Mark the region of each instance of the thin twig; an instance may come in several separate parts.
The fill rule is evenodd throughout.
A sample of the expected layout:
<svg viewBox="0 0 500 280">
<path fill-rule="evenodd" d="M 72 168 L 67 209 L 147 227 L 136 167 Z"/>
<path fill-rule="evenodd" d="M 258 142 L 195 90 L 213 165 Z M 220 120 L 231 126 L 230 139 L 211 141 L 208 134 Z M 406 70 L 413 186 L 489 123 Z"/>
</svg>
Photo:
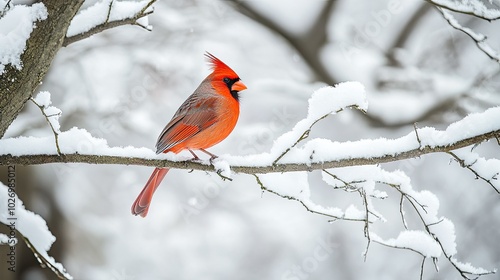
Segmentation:
<svg viewBox="0 0 500 280">
<path fill-rule="evenodd" d="M 404 215 L 403 203 L 404 201 L 404 196 L 402 193 L 401 196 L 399 206 L 400 210 L 400 214 L 404 228 L 407 230 L 408 228 L 405 216 Z"/>
<path fill-rule="evenodd" d="M 306 139 L 309 135 L 311 130 L 315 124 L 324 119 L 333 113 L 334 112 L 329 113 L 324 115 L 317 119 L 310 125 L 308 129 L 303 132 L 302 134 L 291 147 L 289 147 L 279 156 L 274 160 L 272 165 L 275 166 L 280 159 L 284 156 L 293 148 L 302 141 Z M 366 114 L 366 111 L 360 108 L 356 105 L 351 105 L 344 107 L 350 109 L 356 109 Z M 338 109 L 340 110 L 335 111 L 335 115 L 343 111 L 345 109 L 344 108 Z M 313 157 L 313 155 L 312 154 L 310 157 L 311 161 Z"/>
<path fill-rule="evenodd" d="M 269 192 L 283 198 L 290 200 L 296 201 L 302 204 L 303 207 L 309 212 L 316 214 L 333 218 L 333 220 L 358 221 L 364 221 L 364 219 L 355 219 L 347 218 L 344 216 L 337 216 L 322 212 L 319 212 L 308 207 L 305 202 L 295 197 L 281 194 L 265 186 L 258 176 L 258 174 L 253 174 L 253 175 L 256 179 L 258 185 L 260 186 L 261 190 Z"/>
<path fill-rule="evenodd" d="M 37 103 L 33 97 L 31 97 L 30 100 L 39 108 L 41 112 L 44 116 L 52 131 L 54 136 L 57 153 L 57 155 L 61 155 L 61 152 L 59 144 L 59 134 L 53 126 L 49 119 L 51 117 L 55 115 L 52 115 L 48 116 L 45 112 L 45 107 Z"/>
<path fill-rule="evenodd" d="M 364 234 L 367 239 L 367 243 L 366 248 L 363 254 L 365 263 L 366 261 L 366 260 L 371 240 L 369 229 L 369 215 L 370 213 L 369 208 L 368 201 L 365 190 L 362 187 L 359 191 L 359 192 L 363 200 L 363 202 L 365 209 L 365 215 L 364 230 Z"/>
<path fill-rule="evenodd" d="M 435 225 L 443 221 L 441 219 L 437 222 L 428 224 L 425 220 L 422 214 L 418 209 L 421 208 L 427 213 L 425 209 L 425 205 L 423 205 L 417 200 L 408 194 L 402 191 L 399 185 L 394 184 L 386 182 L 379 182 L 393 187 L 405 197 L 415 210 L 424 227 L 426 231 L 437 243 L 440 247 L 443 254 L 461 275 L 464 279 L 474 279 L 479 276 L 496 273 L 493 271 L 488 271 L 484 273 L 473 273 L 462 270 L 458 265 L 453 258 L 453 255 L 449 255 L 444 248 L 444 246 L 439 238 L 430 228 Z M 475 278 L 469 278 L 468 275 L 475 275 Z M 435 263 L 436 266 L 436 260 Z"/>
<path fill-rule="evenodd" d="M 229 181 L 233 181 L 233 179 L 222 174 L 222 170 L 217 170 L 216 173 L 223 181 L 227 180 Z"/>
<path fill-rule="evenodd" d="M 397 190 L 400 194 L 414 206 L 415 206 L 414 202 L 415 203 L 426 213 L 427 213 L 427 209 L 426 211 L 427 206 L 423 204 L 422 204 L 416 199 L 412 196 L 406 193 L 401 190 L 401 185 L 388 182 L 381 181 L 377 181 L 377 183 L 382 184 L 384 184 L 392 187 Z"/>
<path fill-rule="evenodd" d="M 335 179 L 343 183 L 344 185 L 343 189 L 350 192 L 354 191 L 358 192 L 362 199 L 362 203 L 364 206 L 365 211 L 364 228 L 364 234 L 367 239 L 367 243 L 366 248 L 363 254 L 364 258 L 364 261 L 366 261 L 367 256 L 372 239 L 370 235 L 369 224 L 373 222 L 370 221 L 370 215 L 378 219 L 382 219 L 379 215 L 370 210 L 370 207 L 367 193 L 363 187 L 356 187 L 354 184 L 366 183 L 366 180 L 353 181 L 349 182 L 332 173 L 327 170 L 321 170 L 330 176 Z"/>
<path fill-rule="evenodd" d="M 488 184 L 499 194 L 500 194 L 500 190 L 495 187 L 491 180 L 495 180 L 499 173 L 496 173 L 491 179 L 487 179 L 482 176 L 472 167 L 476 162 L 477 160 L 470 164 L 465 164 L 465 160 L 462 159 L 457 155 L 451 151 L 447 152 L 449 154 L 459 163 L 461 167 L 466 168 L 472 172 L 476 177 L 476 179 L 480 179 L 487 183 Z"/>
<path fill-rule="evenodd" d="M 426 258 L 424 255 L 421 265 L 420 274 L 420 280 L 423 280 L 424 268 L 424 266 Z"/>
<path fill-rule="evenodd" d="M 106 23 L 110 22 L 109 21 L 109 20 L 111 13 L 112 8 L 114 1 L 115 0 L 111 0 L 109 4 L 107 15 L 105 22 Z"/>
<path fill-rule="evenodd" d="M 420 137 L 419 136 L 417 126 L 417 122 L 414 122 L 413 127 L 414 125 L 414 129 L 416 136 L 416 138 L 419 144 L 419 148 L 420 147 L 422 146 Z"/>
<path fill-rule="evenodd" d="M 8 0 L 5 4 L 5 5 L 2 11 L 0 11 L 0 18 L 2 18 L 11 8 L 11 0 Z"/>
<path fill-rule="evenodd" d="M 439 272 L 438 259 L 439 258 L 434 257 L 432 258 L 434 266 L 436 271 Z"/>
<path fill-rule="evenodd" d="M 321 120 L 325 118 L 331 114 L 326 114 L 312 123 L 309 128 L 305 131 L 303 133 L 296 141 L 293 145 L 289 147 L 279 156 L 274 160 L 273 165 L 276 165 L 279 160 L 284 156 L 293 148 L 302 141 L 308 137 L 311 130 L 314 125 Z"/>
<path fill-rule="evenodd" d="M 343 183 L 344 185 L 344 187 L 342 189 L 349 192 L 358 191 L 359 188 L 353 184 L 365 183 L 367 181 L 365 180 L 361 180 L 348 182 L 344 180 L 336 175 L 325 169 L 322 170 L 322 171 L 330 176 L 336 180 L 337 180 Z"/>
<path fill-rule="evenodd" d="M 384 243 L 379 241 L 375 239 L 376 240 L 371 240 L 375 243 L 391 248 L 406 250 L 409 250 L 419 254 L 425 258 L 425 254 L 424 256 L 422 252 L 421 252 L 409 247 L 399 246 L 395 246 Z"/>
</svg>

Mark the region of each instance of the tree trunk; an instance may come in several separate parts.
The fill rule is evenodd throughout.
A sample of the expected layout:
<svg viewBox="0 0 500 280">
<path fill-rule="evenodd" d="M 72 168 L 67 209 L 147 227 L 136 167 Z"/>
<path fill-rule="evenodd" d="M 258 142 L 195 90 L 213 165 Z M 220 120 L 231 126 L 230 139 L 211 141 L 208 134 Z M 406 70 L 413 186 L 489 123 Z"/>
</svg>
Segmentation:
<svg viewBox="0 0 500 280">
<path fill-rule="evenodd" d="M 61 1 L 51 0 L 47 0 L 42 2 L 46 6 L 48 13 L 47 19 L 36 23 L 36 27 L 31 34 L 29 39 L 27 40 L 26 49 L 21 56 L 23 66 L 21 70 L 16 69 L 10 65 L 7 65 L 0 81 L 0 139 L 4 135 L 7 129 L 20 112 L 25 104 L 29 99 L 43 79 L 47 73 L 52 61 L 62 45 L 68 28 L 74 16 L 85 0 Z"/>
</svg>

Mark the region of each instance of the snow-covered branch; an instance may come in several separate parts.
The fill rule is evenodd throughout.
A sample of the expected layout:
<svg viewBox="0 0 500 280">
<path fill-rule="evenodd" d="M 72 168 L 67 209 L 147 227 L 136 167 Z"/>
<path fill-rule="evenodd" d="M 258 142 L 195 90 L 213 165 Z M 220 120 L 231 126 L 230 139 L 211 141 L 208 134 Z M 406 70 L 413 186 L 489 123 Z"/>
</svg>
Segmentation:
<svg viewBox="0 0 500 280">
<path fill-rule="evenodd" d="M 475 175 L 476 179 L 480 179 L 488 184 L 498 193 L 500 193 L 500 182 L 499 178 L 500 172 L 498 166 L 500 166 L 500 160 L 496 159 L 486 159 L 481 157 L 476 153 L 473 152 L 469 149 L 461 149 L 453 152 L 448 152 L 460 165 L 460 166 L 469 170 Z"/>
<path fill-rule="evenodd" d="M 50 248 L 56 239 L 49 230 L 44 219 L 38 215 L 30 211 L 25 209 L 23 203 L 16 194 L 16 186 L 15 181 L 9 181 L 8 187 L 0 181 L 0 222 L 9 228 L 9 233 L 7 236 L 7 243 L 11 250 L 15 250 L 15 246 L 18 246 L 18 235 L 22 238 L 40 263 L 42 267 L 48 267 L 57 275 L 59 279 L 72 279 L 71 275 L 67 273 L 64 267 L 48 254 Z"/>
<path fill-rule="evenodd" d="M 0 137 L 2 136 L 42 81 L 47 72 L 52 60 L 63 44 L 66 45 L 81 40 L 106 29 L 125 24 L 133 24 L 141 26 L 149 30 L 146 16 L 152 12 L 152 5 L 156 0 L 137 2 L 121 1 L 109 1 L 99 2 L 77 14 L 84 1 L 80 0 L 62 4 L 61 1 L 48 0 L 30 6 L 20 5 L 15 5 L 9 9 L 5 5 L 0 20 L 0 29 L 3 30 L 0 42 L 2 49 L 0 53 L 0 112 Z"/>
<path fill-rule="evenodd" d="M 344 189 L 347 181 L 350 189 L 365 194 L 364 199 L 365 208 L 370 210 L 364 210 L 365 228 L 365 236 L 367 240 L 367 251 L 371 241 L 379 244 L 393 248 L 409 250 L 420 254 L 424 259 L 431 258 L 437 270 L 437 259 L 443 254 L 446 258 L 465 279 L 474 279 L 482 275 L 495 273 L 495 270 L 489 270 L 474 267 L 470 264 L 466 265 L 458 261 L 455 257 L 457 253 L 454 224 L 447 218 L 438 216 L 439 204 L 438 198 L 430 192 L 425 190 L 421 191 L 414 190 L 409 177 L 400 170 L 389 172 L 378 166 L 359 166 L 332 170 L 323 172 L 323 178 L 326 183 L 336 188 Z M 404 228 L 395 239 L 384 240 L 376 233 L 369 230 L 368 225 L 377 220 L 386 221 L 386 219 L 372 207 L 367 208 L 367 197 L 382 199 L 388 198 L 387 193 L 376 188 L 380 186 L 386 186 L 399 192 L 401 196 L 400 209 Z M 405 201 L 409 203 L 412 209 L 418 217 L 425 231 L 408 229 L 404 212 L 402 208 Z M 358 212 L 350 210 L 359 215 L 364 211 L 357 210 Z M 420 275 L 423 280 L 423 264 Z M 377 219 L 371 221 L 369 214 Z M 351 205 L 348 209 L 355 207 Z"/>
<path fill-rule="evenodd" d="M 453 223 L 445 217 L 438 216 L 439 200 L 430 191 L 415 191 L 408 176 L 401 171 L 386 171 L 378 164 L 419 157 L 431 153 L 447 153 L 500 193 L 497 178 L 500 171 L 500 165 L 496 159 L 487 160 L 472 152 L 461 148 L 478 145 L 490 139 L 500 139 L 500 123 L 492 120 L 500 120 L 500 107 L 491 108 L 482 113 L 471 114 L 441 131 L 431 127 L 414 128 L 405 136 L 394 139 L 366 139 L 349 142 L 340 142 L 318 138 L 310 139 L 310 133 L 318 122 L 325 121 L 328 117 L 349 109 L 357 109 L 364 112 L 369 108 L 363 85 L 357 82 L 345 82 L 332 87 L 323 87 L 314 92 L 308 102 L 308 111 L 306 117 L 298 122 L 293 128 L 276 139 L 269 152 L 244 156 L 222 155 L 214 161 L 193 161 L 185 155 L 166 154 L 158 155 L 148 148 L 120 147 L 109 147 L 106 140 L 96 138 L 83 129 L 73 128 L 68 131 L 56 133 L 57 122 L 50 123 L 58 140 L 58 146 L 53 145 L 53 137 L 21 137 L 0 140 L 0 165 L 25 164 L 41 164 L 58 162 L 77 163 L 142 165 L 217 172 L 224 179 L 230 179 L 232 172 L 252 174 L 261 190 L 301 204 L 308 212 L 328 217 L 331 221 L 344 220 L 364 223 L 364 233 L 367 243 L 364 255 L 366 260 L 372 242 L 399 249 L 414 251 L 424 258 L 421 268 L 422 277 L 425 260 L 432 259 L 437 268 L 437 259 L 442 255 L 464 277 L 476 277 L 495 272 L 459 262 L 456 258 L 457 253 Z M 373 231 L 372 224 L 386 219 L 376 206 L 375 200 L 381 201 L 389 198 L 389 193 L 379 187 L 396 190 L 403 230 L 396 238 L 385 240 Z M 354 203 L 345 208 L 321 205 L 312 198 L 308 177 L 312 170 L 321 170 L 323 180 L 332 190 L 358 194 Z M 415 213 L 424 230 L 411 230 L 403 209 L 408 204 Z M 50 104 L 47 92 L 36 99 L 38 106 L 44 109 Z"/>
<path fill-rule="evenodd" d="M 473 279 L 483 275 L 495 273 L 495 270 L 488 270 L 459 262 L 456 258 L 457 249 L 454 225 L 448 218 L 438 216 L 439 200 L 435 195 L 428 191 L 416 191 L 412 185 L 409 177 L 401 171 L 387 171 L 378 166 L 372 165 L 323 170 L 323 179 L 325 183 L 333 187 L 334 192 L 340 190 L 350 193 L 354 192 L 359 193 L 362 199 L 360 204 L 365 209 L 361 210 L 353 203 L 344 210 L 337 207 L 325 207 L 313 201 L 308 183 L 308 172 L 294 172 L 285 176 L 278 174 L 270 174 L 254 175 L 261 189 L 287 199 L 299 202 L 311 213 L 322 215 L 332 218 L 331 222 L 339 220 L 364 222 L 364 234 L 367 239 L 366 249 L 363 254 L 366 259 L 371 242 L 377 243 L 392 248 L 409 250 L 420 254 L 423 258 L 423 262 L 430 258 L 438 271 L 437 260 L 443 255 L 456 270 L 466 279 Z M 400 208 L 404 228 L 396 238 L 385 240 L 372 230 L 370 225 L 378 221 L 389 222 L 375 207 L 371 201 L 372 199 L 385 200 L 389 198 L 388 193 L 377 188 L 384 186 L 397 191 L 401 195 Z M 424 230 L 416 230 L 408 229 L 404 211 L 402 209 L 406 201 L 418 218 Z M 423 280 L 424 267 L 422 263 L 420 276 Z"/>
<path fill-rule="evenodd" d="M 474 31 L 469 28 L 463 26 L 454 18 L 452 14 L 442 8 L 438 7 L 437 9 L 442 15 L 444 19 L 448 22 L 451 27 L 464 33 L 469 36 L 473 40 L 474 40 L 478 48 L 489 57 L 499 63 L 500 63 L 500 56 L 497 51 L 492 48 L 486 41 L 488 36 L 481 34 Z"/>
<path fill-rule="evenodd" d="M 488 8 L 483 1 L 479 0 L 424 0 L 438 7 L 444 8 L 456 12 L 470 15 L 486 20 L 491 21 L 496 20 L 500 18 L 500 10 L 492 8 Z"/>
<path fill-rule="evenodd" d="M 61 114 L 61 110 L 53 106 L 50 106 L 51 102 L 50 97 L 50 93 L 45 91 L 39 93 L 34 99 L 32 96 L 31 100 L 41 111 L 45 117 L 47 122 L 51 128 L 54 135 L 55 143 L 58 155 L 62 154 L 61 153 L 59 145 L 59 141 L 58 136 L 61 132 L 60 127 L 58 120 Z"/>
<path fill-rule="evenodd" d="M 121 147 L 108 147 L 105 140 L 94 138 L 84 130 L 74 128 L 59 135 L 62 155 L 57 155 L 51 137 L 36 138 L 32 137 L 24 137 L 0 140 L 0 165 L 16 164 L 25 165 L 32 165 L 52 163 L 78 163 L 131 165 L 152 166 L 205 171 L 214 171 L 214 166 L 207 162 L 192 161 L 183 157 L 178 157 L 171 155 L 155 155 L 153 151 L 147 148 Z M 490 139 L 500 138 L 500 127 L 496 127 L 483 133 L 476 134 L 432 146 L 418 146 L 408 149 L 402 149 L 389 153 L 380 152 L 377 148 L 388 150 L 395 145 L 400 145 L 407 142 L 414 135 L 414 141 L 418 142 L 414 132 L 397 139 L 373 139 L 342 143 L 336 142 L 331 143 L 334 151 L 354 151 L 368 147 L 373 147 L 372 152 L 362 156 L 355 156 L 345 155 L 328 160 L 320 161 L 314 161 L 305 156 L 301 162 L 277 163 L 273 166 L 271 161 L 256 165 L 252 160 L 258 158 L 268 158 L 268 154 L 264 154 L 242 157 L 226 155 L 221 156 L 220 160 L 228 162 L 233 172 L 248 174 L 279 173 L 286 172 L 321 170 L 327 168 L 332 168 L 361 165 L 367 165 L 392 162 L 418 157 L 433 153 L 447 152 L 484 142 Z M 438 135 L 445 136 L 447 131 L 432 130 Z M 71 139 L 74 139 L 79 146 L 66 142 Z M 419 133 L 423 134 L 424 129 L 418 129 Z M 499 113 L 500 109 L 490 110 Z M 30 147 L 29 151 L 22 147 Z M 91 148 L 92 143 L 97 145 Z"/>
<path fill-rule="evenodd" d="M 200 162 L 191 160 L 186 157 L 169 155 L 155 155 L 153 151 L 147 148 L 123 147 L 108 147 L 102 139 L 93 138 L 89 133 L 84 130 L 74 128 L 69 131 L 61 133 L 59 137 L 62 144 L 60 156 L 55 154 L 55 150 L 47 146 L 53 146 L 52 138 L 48 137 L 41 138 L 27 137 L 0 140 L 0 165 L 16 164 L 23 165 L 33 165 L 53 163 L 77 163 L 100 164 L 134 165 L 164 167 L 180 169 L 206 171 L 214 171 L 214 166 L 207 161 Z M 413 158 L 417 158 L 427 154 L 447 152 L 484 142 L 490 139 L 500 138 L 500 128 L 483 133 L 436 146 L 418 147 L 406 150 L 402 150 L 389 154 L 382 154 L 376 150 L 365 156 L 346 156 L 320 162 L 312 161 L 306 157 L 303 162 L 276 163 L 269 162 L 256 165 L 252 162 L 252 158 L 268 157 L 264 154 L 243 157 L 224 155 L 218 158 L 227 162 L 233 172 L 247 174 L 257 174 L 320 170 L 330 168 L 386 163 Z M 395 139 L 362 140 L 353 142 L 337 143 L 335 150 L 363 148 L 371 145 L 389 149 L 392 143 L 396 145 L 405 142 L 409 135 L 415 135 L 414 131 L 407 136 Z M 27 150 L 22 148 L 23 143 L 38 143 L 46 146 L 37 148 L 33 152 Z M 93 154 L 81 154 L 89 151 L 87 145 L 94 141 L 105 146 L 96 146 Z M 70 145 L 66 146 L 66 139 L 76 139 L 78 144 L 83 142 L 85 146 L 79 148 Z M 379 145 L 382 140 L 388 141 L 383 145 Z M 67 149 L 74 150 L 66 154 Z"/>
<path fill-rule="evenodd" d="M 40 83 L 47 72 L 52 61 L 59 49 L 71 20 L 83 3 L 83 0 L 71 1 L 62 5 L 60 1 L 47 0 L 42 3 L 37 3 L 31 6 L 16 5 L 7 11 L 0 20 L 0 29 L 8 34 L 2 34 L 2 48 L 0 62 L 0 112 L 0 138 L 22 109 Z"/>
<path fill-rule="evenodd" d="M 99 2 L 88 8 L 80 12 L 73 19 L 63 42 L 63 46 L 67 46 L 73 43 L 84 39 L 108 29 L 124 25 L 136 25 L 150 31 L 152 27 L 148 25 L 147 15 L 153 13 L 152 5 L 156 0 L 136 2 L 120 1 L 108 0 Z"/>
<path fill-rule="evenodd" d="M 70 163 L 115 164 L 152 166 L 211 171 L 222 162 L 226 163 L 230 170 L 237 173 L 256 174 L 319 170 L 340 167 L 379 164 L 423 156 L 432 153 L 448 152 L 496 138 L 500 138 L 500 123 L 484 121 L 489 120 L 500 119 L 500 107 L 492 108 L 482 113 L 472 114 L 457 122 L 450 125 L 446 130 L 440 131 L 430 127 L 416 128 L 405 136 L 395 139 L 366 139 L 349 142 L 338 142 L 325 139 L 311 139 L 301 145 L 296 145 L 305 140 L 311 127 L 326 115 L 339 112 L 344 108 L 356 107 L 366 109 L 364 90 L 360 83 L 345 83 L 332 87 L 328 87 L 318 90 L 309 101 L 309 115 L 297 124 L 293 129 L 276 140 L 270 152 L 245 156 L 223 155 L 212 164 L 208 161 L 192 161 L 185 156 L 168 154 L 156 155 L 151 149 L 128 147 L 109 147 L 106 140 L 95 138 L 83 129 L 74 128 L 59 134 L 59 143 L 61 155 L 58 155 L 51 137 L 23 137 L 0 140 L 0 165 L 19 164 L 25 165 L 61 162 Z"/>
</svg>

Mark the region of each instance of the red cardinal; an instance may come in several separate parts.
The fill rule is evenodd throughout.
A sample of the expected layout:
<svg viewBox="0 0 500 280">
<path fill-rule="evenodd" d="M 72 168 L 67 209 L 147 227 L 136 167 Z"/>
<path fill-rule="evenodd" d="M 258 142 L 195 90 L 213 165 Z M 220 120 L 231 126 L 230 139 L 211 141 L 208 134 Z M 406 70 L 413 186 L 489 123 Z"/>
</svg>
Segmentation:
<svg viewBox="0 0 500 280">
<path fill-rule="evenodd" d="M 217 157 L 205 150 L 220 142 L 228 136 L 235 126 L 239 116 L 239 92 L 246 89 L 246 87 L 235 72 L 220 60 L 207 51 L 206 55 L 212 68 L 213 72 L 205 78 L 191 96 L 182 104 L 173 117 L 160 134 L 156 144 L 157 154 L 170 152 L 177 153 L 187 149 L 193 155 L 195 159 L 199 159 L 192 150 L 199 150 L 210 155 L 212 160 Z M 153 194 L 169 170 L 168 168 L 156 168 L 153 172 L 145 186 L 133 204 L 131 210 L 134 215 L 146 216 L 152 199 Z"/>
</svg>

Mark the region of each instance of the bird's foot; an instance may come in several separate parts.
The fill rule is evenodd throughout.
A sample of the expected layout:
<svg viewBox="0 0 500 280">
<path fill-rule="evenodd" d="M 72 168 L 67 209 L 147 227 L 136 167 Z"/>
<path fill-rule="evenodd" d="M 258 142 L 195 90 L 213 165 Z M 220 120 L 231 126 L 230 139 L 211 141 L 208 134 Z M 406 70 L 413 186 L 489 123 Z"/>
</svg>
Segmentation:
<svg viewBox="0 0 500 280">
<path fill-rule="evenodd" d="M 192 157 L 191 161 L 200 161 L 200 158 L 190 149 L 187 150 L 193 155 L 193 159 Z"/>
</svg>

